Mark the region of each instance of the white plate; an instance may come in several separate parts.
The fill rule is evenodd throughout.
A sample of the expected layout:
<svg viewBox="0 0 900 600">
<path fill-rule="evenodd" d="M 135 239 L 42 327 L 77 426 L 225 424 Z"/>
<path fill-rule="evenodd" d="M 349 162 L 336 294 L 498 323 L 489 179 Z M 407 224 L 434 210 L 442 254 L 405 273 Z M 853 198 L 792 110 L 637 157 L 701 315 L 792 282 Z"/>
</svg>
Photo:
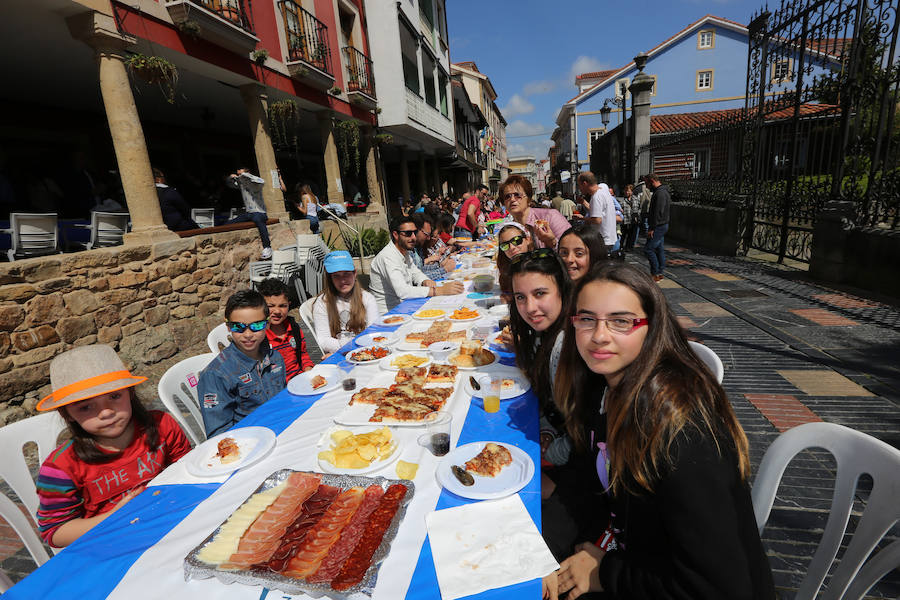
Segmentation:
<svg viewBox="0 0 900 600">
<path fill-rule="evenodd" d="M 514 386 L 506 389 L 501 388 L 500 397 L 501 400 L 508 400 L 520 396 L 531 388 L 530 383 L 527 378 L 519 372 L 508 370 L 496 370 L 495 373 L 502 376 L 505 379 L 510 379 L 514 380 Z M 481 390 L 477 391 L 472 388 L 471 383 L 468 376 L 463 378 L 464 384 L 464 389 L 466 393 L 476 397 L 483 398 L 485 391 L 490 384 L 491 374 L 486 374 L 472 375 L 481 386 Z"/>
<path fill-rule="evenodd" d="M 507 352 L 513 352 L 513 348 L 504 344 L 500 343 L 498 340 L 502 332 L 499 331 L 492 334 L 486 338 L 485 343 L 490 348 L 491 347 Z"/>
<path fill-rule="evenodd" d="M 426 309 L 424 308 L 412 314 L 412 318 L 418 320 L 423 320 L 427 321 L 440 319 L 445 318 L 449 316 L 449 312 L 443 309 Z M 441 314 L 434 316 L 420 316 L 420 313 L 424 310 L 437 310 L 441 311 Z"/>
<path fill-rule="evenodd" d="M 528 454 L 519 448 L 509 443 L 493 442 L 506 447 L 510 452 L 513 462 L 508 465 L 495 477 L 485 477 L 474 474 L 475 483 L 471 486 L 463 486 L 452 473 L 451 466 L 456 465 L 464 468 L 464 463 L 477 455 L 489 441 L 471 443 L 458 447 L 440 460 L 436 469 L 436 476 L 439 483 L 443 488 L 461 497 L 478 500 L 495 499 L 503 498 L 519 491 L 533 478 L 535 471 L 534 463 Z"/>
<path fill-rule="evenodd" d="M 347 377 L 347 373 L 335 365 L 327 364 L 324 365 L 320 364 L 309 371 L 300 373 L 290 380 L 287 385 L 288 390 L 291 394 L 300 396 L 315 395 L 323 394 L 340 386 L 343 380 Z M 327 384 L 317 389 L 312 389 L 311 380 L 315 375 L 319 375 L 326 379 Z"/>
<path fill-rule="evenodd" d="M 256 426 L 249 426 L 228 431 L 209 439 L 198 446 L 185 457 L 185 468 L 189 474 L 200 477 L 210 477 L 223 475 L 255 463 L 265 457 L 276 444 L 276 434 L 268 428 Z M 230 437 L 235 440 L 238 445 L 241 457 L 236 461 L 223 465 L 217 456 L 219 440 Z"/>
<path fill-rule="evenodd" d="M 389 327 L 395 327 L 407 323 L 410 319 L 409 315 L 393 314 L 386 314 L 379 319 L 375 324 L 380 326 Z M 391 319 L 401 317 L 403 319 L 396 322 L 390 323 L 385 322 L 386 319 Z"/>
<path fill-rule="evenodd" d="M 475 367 L 465 367 L 457 365 L 450 360 L 459 354 L 458 352 L 450 355 L 450 357 L 448 357 L 447 364 L 456 366 L 461 371 L 474 371 L 490 366 L 498 361 L 498 356 L 495 352 L 491 351 L 494 358 L 491 362 L 486 364 Z"/>
<path fill-rule="evenodd" d="M 397 436 L 392 434 L 392 440 L 395 444 L 393 452 L 387 457 L 383 459 L 375 461 L 368 466 L 360 469 L 339 468 L 328 462 L 317 458 L 319 468 L 325 473 L 359 475 L 371 473 L 379 470 L 393 463 L 398 460 L 401 454 L 400 445 L 396 438 Z M 352 432 L 355 434 L 366 433 L 380 429 L 380 427 L 371 427 Z M 322 450 L 327 450 L 332 448 L 329 435 L 327 440 L 321 447 Z"/>
<path fill-rule="evenodd" d="M 357 349 L 352 351 L 345 354 L 345 359 L 352 364 L 363 365 L 377 364 L 381 359 L 365 360 L 363 361 L 352 359 L 351 356 L 363 350 L 372 348 L 377 347 L 375 346 L 385 348 L 389 352 L 388 356 L 390 357 L 391 349 L 383 345 L 378 345 L 374 346 L 369 346 Z"/>
<path fill-rule="evenodd" d="M 481 319 L 485 316 L 479 311 L 477 316 L 461 319 L 455 319 L 448 316 L 448 320 L 452 323 L 460 323 L 476 321 Z"/>
<path fill-rule="evenodd" d="M 355 343 L 359 346 L 371 346 L 375 345 L 388 346 L 394 344 L 399 338 L 398 332 L 373 332 L 356 337 Z M 386 338 L 383 340 L 377 340 L 374 338 Z"/>
<path fill-rule="evenodd" d="M 509 308 L 508 304 L 504 303 L 500 303 L 493 306 L 488 309 L 488 313 L 493 316 L 500 318 L 504 318 L 509 316 Z"/>
<path fill-rule="evenodd" d="M 427 359 L 426 361 L 416 367 L 426 367 L 431 364 L 433 360 L 427 351 L 411 351 L 409 352 L 398 352 L 383 358 L 379 363 L 382 369 L 390 371 L 399 371 L 400 367 L 391 364 L 392 361 L 407 354 Z"/>
</svg>

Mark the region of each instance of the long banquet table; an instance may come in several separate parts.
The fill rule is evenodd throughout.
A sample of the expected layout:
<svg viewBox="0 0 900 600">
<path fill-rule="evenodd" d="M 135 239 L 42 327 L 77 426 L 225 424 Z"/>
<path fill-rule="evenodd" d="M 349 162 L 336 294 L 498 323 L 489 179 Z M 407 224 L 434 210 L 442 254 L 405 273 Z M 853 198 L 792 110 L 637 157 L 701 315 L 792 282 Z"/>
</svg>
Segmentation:
<svg viewBox="0 0 900 600">
<path fill-rule="evenodd" d="M 331 400 L 327 395 L 297 397 L 284 390 L 244 419 L 235 428 L 256 425 L 270 428 L 278 435 L 276 447 L 263 461 L 239 470 L 223 483 L 184 483 L 152 486 L 4 594 L 4 600 L 59 597 L 86 600 L 108 598 L 137 599 L 222 598 L 245 600 L 294 598 L 275 590 L 238 584 L 225 585 L 214 579 L 184 581 L 183 558 L 232 513 L 269 474 L 280 469 L 316 470 L 316 445 L 324 430 L 333 424 L 333 417 L 347 399 Z M 415 494 L 389 554 L 380 567 L 374 600 L 402 598 L 421 600 L 441 598 L 423 516 L 429 512 L 471 502 L 441 489 L 433 473 L 438 459 L 423 451 L 416 459 L 404 453 L 400 458 L 419 462 Z M 535 464 L 535 477 L 518 493 L 535 523 L 540 530 L 540 462 L 537 399 L 530 390 L 517 398 L 501 403 L 500 413 L 486 414 L 479 400 L 453 403 L 452 447 L 479 440 L 492 440 L 515 445 L 527 452 Z M 535 580 L 481 593 L 478 598 L 540 598 L 540 580 Z M 403 302 L 390 313 L 410 314 L 427 303 L 424 299 Z M 354 347 L 352 342 L 324 362 L 350 369 L 342 354 Z M 354 370 L 358 388 L 364 386 L 367 371 Z M 372 476 L 397 477 L 392 466 Z M 501 362 L 510 363 L 510 355 L 501 353 Z"/>
</svg>

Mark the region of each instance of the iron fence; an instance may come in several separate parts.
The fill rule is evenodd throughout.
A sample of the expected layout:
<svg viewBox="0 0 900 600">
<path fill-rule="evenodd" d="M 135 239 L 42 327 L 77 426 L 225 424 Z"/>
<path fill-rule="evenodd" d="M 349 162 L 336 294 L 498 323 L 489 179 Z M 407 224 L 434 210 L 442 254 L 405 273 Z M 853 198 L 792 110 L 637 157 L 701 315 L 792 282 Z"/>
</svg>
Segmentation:
<svg viewBox="0 0 900 600">
<path fill-rule="evenodd" d="M 351 46 L 343 48 L 344 57 L 348 72 L 348 91 L 365 93 L 373 98 L 375 97 L 375 91 L 372 60 L 363 53 L 357 49 Z"/>
<path fill-rule="evenodd" d="M 224 19 L 247 31 L 252 32 L 252 25 L 245 7 L 243 0 L 191 0 L 194 2 L 215 13 Z"/>
<path fill-rule="evenodd" d="M 327 34 L 327 26 L 292 0 L 280 0 L 280 3 L 288 46 L 288 61 L 302 61 L 330 75 L 333 74 Z"/>
</svg>

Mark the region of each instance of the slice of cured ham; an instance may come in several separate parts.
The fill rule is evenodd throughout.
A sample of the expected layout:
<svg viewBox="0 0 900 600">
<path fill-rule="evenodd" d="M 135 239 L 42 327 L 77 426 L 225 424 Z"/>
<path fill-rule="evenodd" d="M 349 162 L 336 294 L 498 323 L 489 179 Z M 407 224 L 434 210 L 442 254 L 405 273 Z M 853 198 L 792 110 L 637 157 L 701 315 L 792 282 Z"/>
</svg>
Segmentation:
<svg viewBox="0 0 900 600">
<path fill-rule="evenodd" d="M 358 486 L 345 491 L 338 496 L 319 521 L 307 534 L 303 543 L 294 557 L 290 561 L 284 574 L 295 578 L 302 579 L 316 572 L 330 549 L 338 540 L 342 531 L 357 511 L 364 498 L 364 490 Z"/>
<path fill-rule="evenodd" d="M 294 473 L 288 478 L 286 487 L 272 504 L 262 512 L 241 537 L 237 550 L 220 568 L 224 570 L 232 570 L 246 568 L 256 563 L 267 561 L 278 547 L 281 539 L 288 528 L 301 512 L 304 502 L 313 495 L 319 486 L 320 477 L 306 473 Z"/>
<path fill-rule="evenodd" d="M 337 487 L 326 485 L 321 485 L 313 496 L 309 498 L 303 506 L 303 510 L 283 535 L 279 546 L 266 562 L 256 566 L 265 567 L 275 572 L 282 572 L 303 543 L 308 532 L 318 521 L 322 517 L 341 490 Z"/>
<path fill-rule="evenodd" d="M 383 488 L 378 485 L 371 485 L 365 491 L 363 499 L 359 507 L 347 525 L 342 531 L 339 539 L 331 548 L 317 571 L 306 579 L 311 583 L 323 583 L 330 582 L 339 572 L 343 564 L 353 551 L 366 527 L 370 515 L 377 507 L 384 492 Z"/>
</svg>

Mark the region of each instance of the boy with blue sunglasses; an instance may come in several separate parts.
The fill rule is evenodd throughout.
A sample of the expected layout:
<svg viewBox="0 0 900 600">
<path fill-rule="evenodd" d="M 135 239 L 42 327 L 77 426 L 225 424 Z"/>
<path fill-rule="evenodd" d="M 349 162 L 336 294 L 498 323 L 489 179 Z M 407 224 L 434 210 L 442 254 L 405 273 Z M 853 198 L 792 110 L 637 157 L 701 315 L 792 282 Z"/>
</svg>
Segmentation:
<svg viewBox="0 0 900 600">
<path fill-rule="evenodd" d="M 247 290 L 235 293 L 226 301 L 225 320 L 233 342 L 224 348 L 200 374 L 198 388 L 201 410 L 207 437 L 211 437 L 228 429 L 285 387 L 286 381 L 284 360 L 278 351 L 271 348 L 267 340 L 266 332 L 268 309 L 265 299 L 259 292 Z"/>
</svg>

